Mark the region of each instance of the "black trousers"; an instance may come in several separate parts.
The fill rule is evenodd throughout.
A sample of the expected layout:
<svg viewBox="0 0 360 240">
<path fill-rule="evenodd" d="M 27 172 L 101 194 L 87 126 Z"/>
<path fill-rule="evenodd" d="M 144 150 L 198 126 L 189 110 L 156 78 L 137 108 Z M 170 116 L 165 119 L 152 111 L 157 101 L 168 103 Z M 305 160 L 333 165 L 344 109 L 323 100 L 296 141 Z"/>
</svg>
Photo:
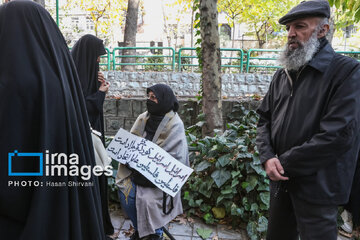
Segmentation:
<svg viewBox="0 0 360 240">
<path fill-rule="evenodd" d="M 287 191 L 286 186 L 277 182 L 270 182 L 270 199 L 269 220 L 266 240 L 298 240 L 300 235 L 300 240 L 337 240 L 337 205 L 325 205 L 313 204 L 298 198 L 291 193 Z"/>
<path fill-rule="evenodd" d="M 102 175 L 98 177 L 99 183 L 100 192 L 101 202 L 102 211 L 103 223 L 104 231 L 106 235 L 112 235 L 114 232 L 114 228 L 112 224 L 109 212 L 108 205 L 108 195 L 107 180 L 107 176 L 103 174 L 104 175 Z"/>
</svg>

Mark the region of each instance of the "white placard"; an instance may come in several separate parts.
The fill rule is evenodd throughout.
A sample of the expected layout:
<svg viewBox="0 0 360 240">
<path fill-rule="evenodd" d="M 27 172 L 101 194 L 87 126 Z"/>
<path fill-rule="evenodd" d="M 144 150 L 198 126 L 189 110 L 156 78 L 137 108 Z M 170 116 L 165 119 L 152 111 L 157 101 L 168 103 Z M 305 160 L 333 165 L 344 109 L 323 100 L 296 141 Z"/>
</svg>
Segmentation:
<svg viewBox="0 0 360 240">
<path fill-rule="evenodd" d="M 161 190 L 174 197 L 179 191 L 193 171 L 191 168 L 183 164 L 170 155 L 170 154 L 154 143 L 143 138 L 130 133 L 124 129 L 120 128 L 112 141 L 107 148 L 107 152 L 111 158 L 123 164 L 128 164 L 131 168 L 135 169 L 148 179 Z"/>
</svg>

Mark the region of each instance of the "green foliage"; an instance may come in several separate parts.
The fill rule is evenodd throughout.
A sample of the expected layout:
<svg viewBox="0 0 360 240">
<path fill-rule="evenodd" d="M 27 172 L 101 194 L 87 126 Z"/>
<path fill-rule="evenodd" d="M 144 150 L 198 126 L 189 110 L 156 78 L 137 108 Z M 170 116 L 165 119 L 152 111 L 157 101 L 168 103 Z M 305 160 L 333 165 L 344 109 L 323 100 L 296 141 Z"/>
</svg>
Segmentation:
<svg viewBox="0 0 360 240">
<path fill-rule="evenodd" d="M 165 71 L 166 67 L 166 65 L 160 65 L 165 63 L 164 61 L 164 57 L 148 57 L 150 58 L 146 58 L 145 63 L 150 64 L 154 64 L 152 65 L 146 65 L 144 66 L 144 70 L 147 71 L 161 72 Z"/>
<path fill-rule="evenodd" d="M 197 131 L 199 126 L 191 126 L 188 130 L 187 135 L 191 152 L 190 155 L 192 166 L 195 171 L 190 177 L 184 188 L 184 204 L 186 204 L 190 213 L 195 213 L 203 218 L 206 223 L 214 223 L 219 221 L 219 210 L 224 208 L 225 212 L 224 221 L 232 224 L 237 227 L 242 224 L 247 224 L 246 228 L 251 239 L 258 239 L 264 235 L 267 225 L 267 212 L 269 205 L 269 181 L 266 177 L 266 174 L 261 165 L 255 146 L 257 115 L 254 111 L 249 111 L 240 106 L 235 106 L 234 111 L 233 122 L 228 124 L 226 130 L 223 134 L 212 137 L 201 138 Z"/>
<path fill-rule="evenodd" d="M 197 228 L 196 230 L 198 234 L 202 239 L 206 239 L 210 237 L 212 233 L 212 230 L 211 229 L 207 229 Z"/>
<path fill-rule="evenodd" d="M 329 2 L 331 6 L 335 6 L 338 9 L 342 10 L 344 14 L 348 17 L 348 21 L 360 22 L 360 0 L 329 0 Z"/>
</svg>

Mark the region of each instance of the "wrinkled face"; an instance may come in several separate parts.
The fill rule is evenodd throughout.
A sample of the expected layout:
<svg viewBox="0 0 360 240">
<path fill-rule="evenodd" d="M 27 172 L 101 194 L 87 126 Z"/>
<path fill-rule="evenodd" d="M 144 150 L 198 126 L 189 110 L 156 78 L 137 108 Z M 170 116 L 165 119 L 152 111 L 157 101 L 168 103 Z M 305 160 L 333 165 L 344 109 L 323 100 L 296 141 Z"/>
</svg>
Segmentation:
<svg viewBox="0 0 360 240">
<path fill-rule="evenodd" d="M 152 91 L 149 91 L 148 95 L 148 99 L 156 103 L 158 103 L 158 100 L 155 95 Z"/>
<path fill-rule="evenodd" d="M 298 48 L 298 47 L 302 47 L 304 43 L 308 41 L 311 36 L 316 29 L 321 19 L 322 18 L 316 17 L 309 17 L 305 18 L 297 19 L 286 24 L 286 29 L 288 32 L 288 43 L 287 43 L 290 50 L 294 50 Z M 317 38 L 320 38 L 326 35 L 329 26 L 325 25 L 322 30 L 321 29 L 317 35 Z"/>
</svg>

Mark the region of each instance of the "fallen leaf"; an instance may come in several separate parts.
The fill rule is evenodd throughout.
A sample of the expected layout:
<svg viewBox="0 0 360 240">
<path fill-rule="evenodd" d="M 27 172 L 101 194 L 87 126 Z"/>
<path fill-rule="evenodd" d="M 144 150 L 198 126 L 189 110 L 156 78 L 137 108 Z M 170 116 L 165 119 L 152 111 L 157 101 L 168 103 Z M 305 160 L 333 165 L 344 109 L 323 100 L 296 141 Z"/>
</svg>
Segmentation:
<svg viewBox="0 0 360 240">
<path fill-rule="evenodd" d="M 183 215 L 179 215 L 174 219 L 177 221 L 181 224 L 186 225 L 187 223 L 186 215 L 182 214 Z"/>
<path fill-rule="evenodd" d="M 196 231 L 199 236 L 203 239 L 206 239 L 210 237 L 212 233 L 212 230 L 211 229 L 207 229 L 197 228 Z"/>
<path fill-rule="evenodd" d="M 195 222 L 195 220 L 193 218 L 189 217 L 188 216 L 187 220 L 189 223 L 194 224 Z"/>
</svg>

